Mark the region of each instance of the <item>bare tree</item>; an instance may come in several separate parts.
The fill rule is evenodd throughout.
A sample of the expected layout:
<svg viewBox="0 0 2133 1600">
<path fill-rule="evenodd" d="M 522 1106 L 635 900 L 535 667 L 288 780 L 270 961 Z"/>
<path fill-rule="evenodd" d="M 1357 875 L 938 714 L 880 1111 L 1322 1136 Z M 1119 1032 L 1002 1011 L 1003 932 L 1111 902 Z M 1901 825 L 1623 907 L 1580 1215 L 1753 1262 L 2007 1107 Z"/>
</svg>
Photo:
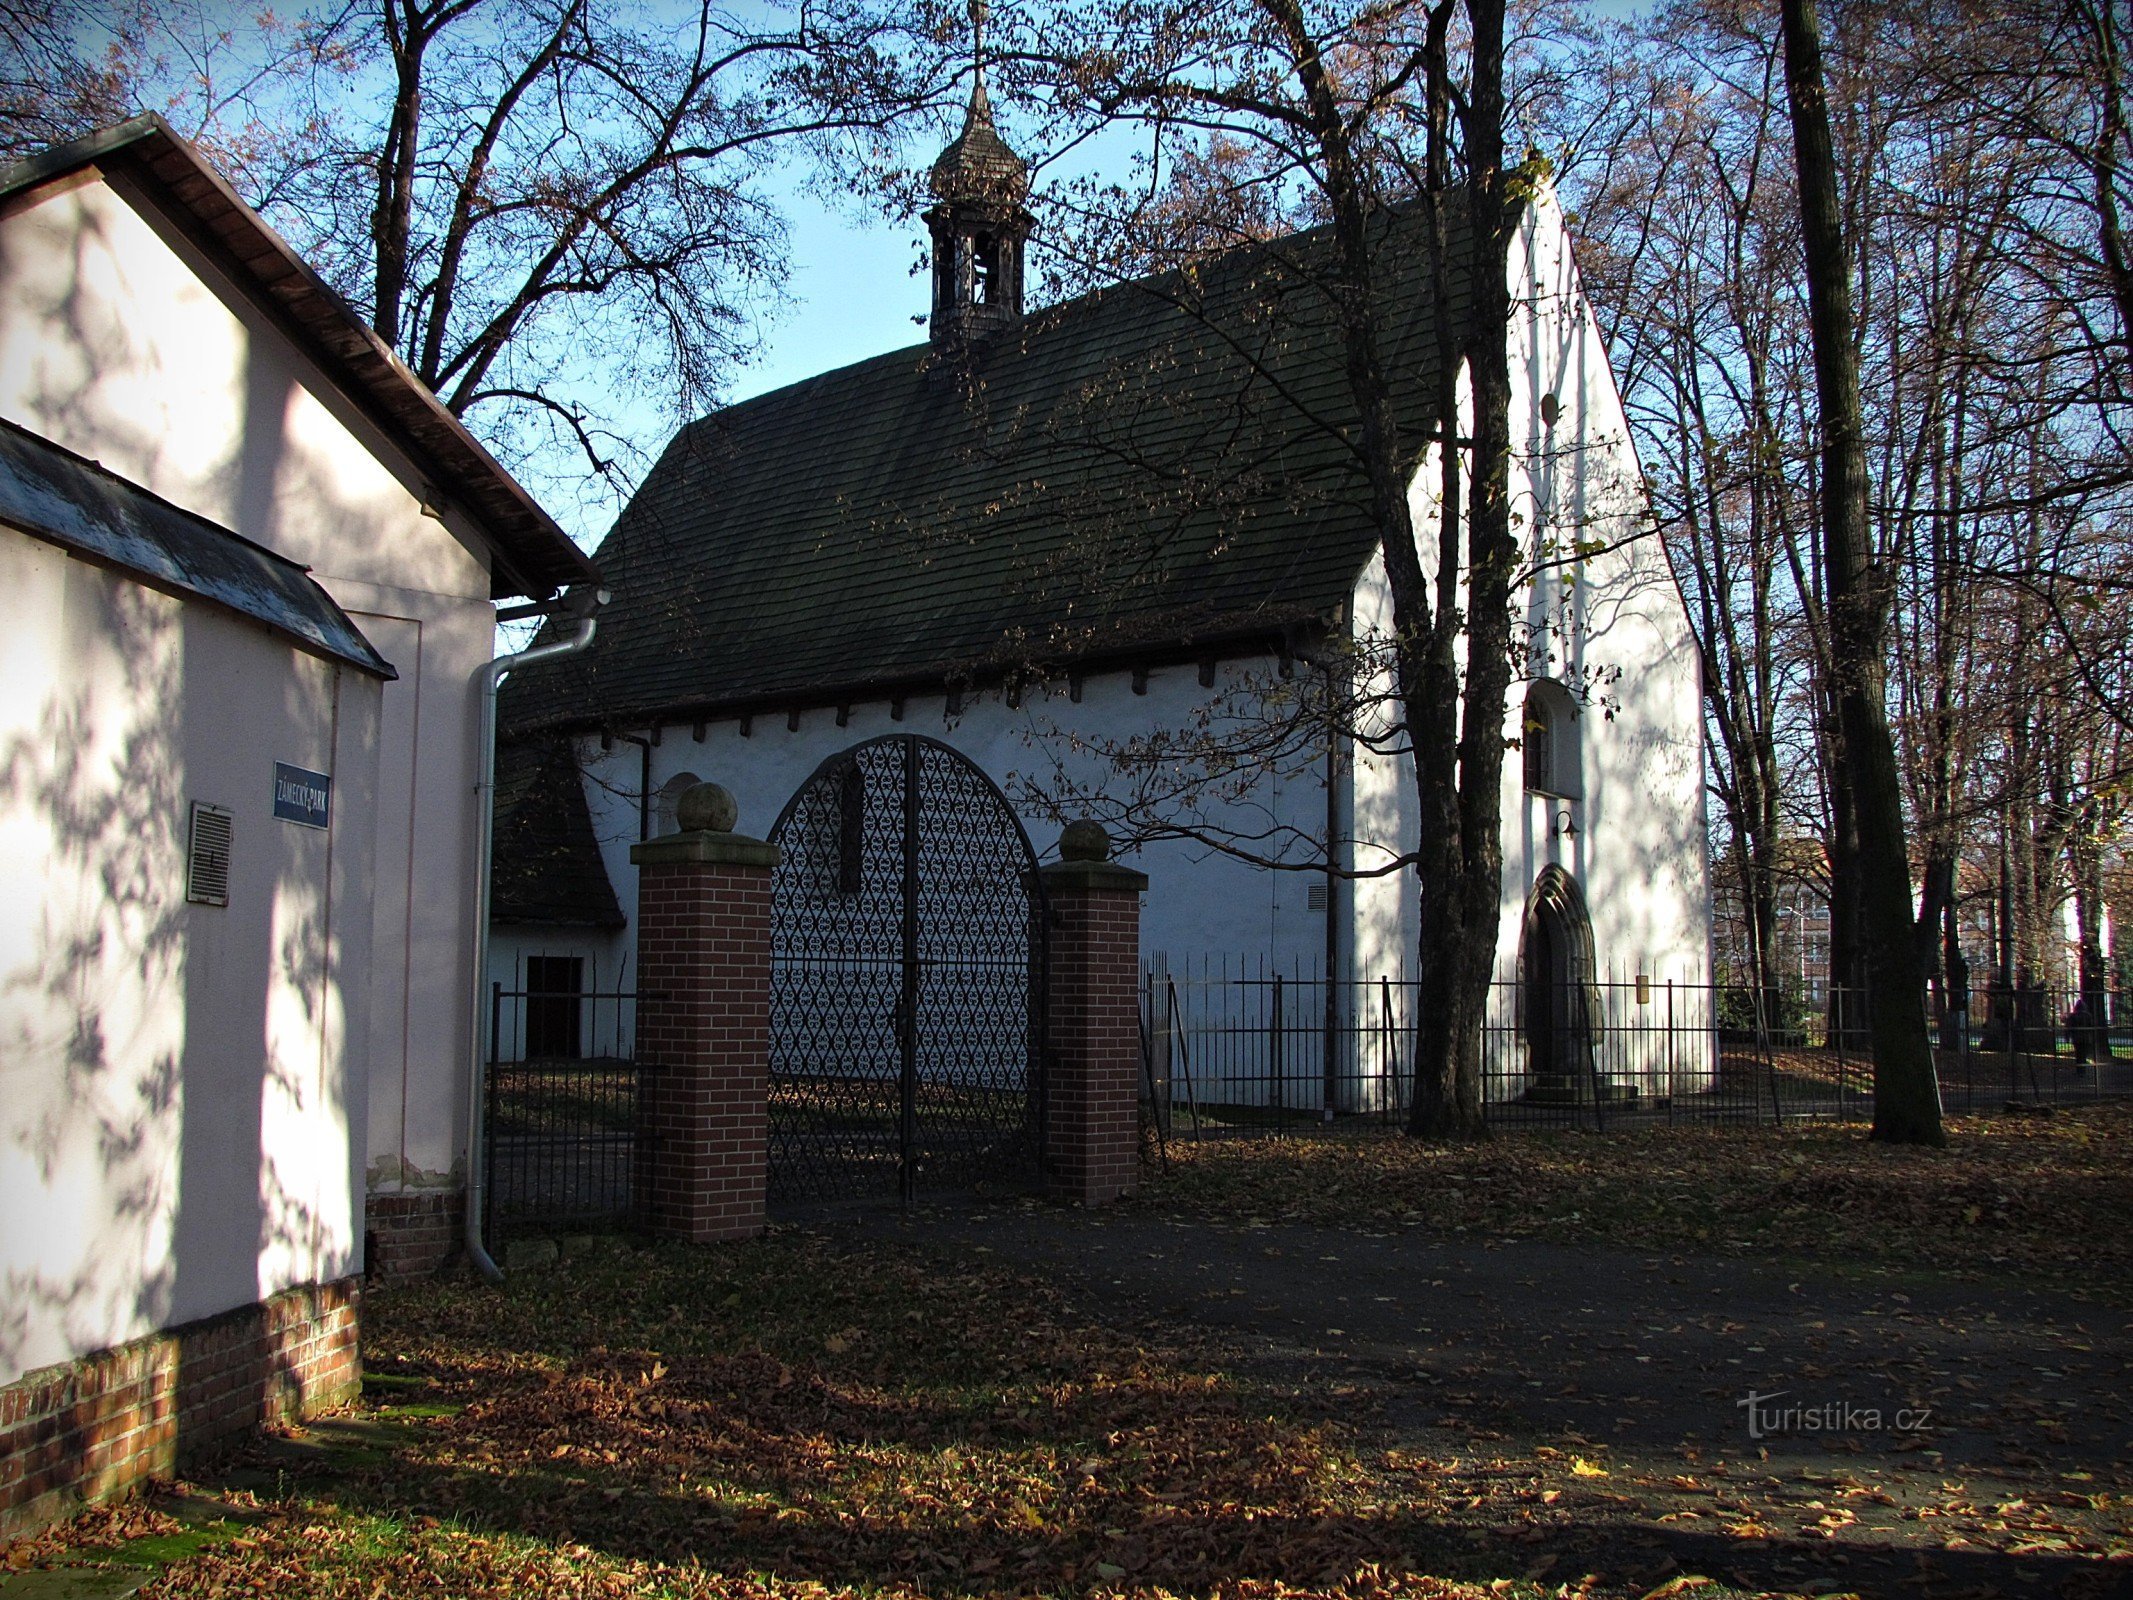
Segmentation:
<svg viewBox="0 0 2133 1600">
<path fill-rule="evenodd" d="M 1944 1144 L 1933 1058 L 1922 1005 L 1923 977 L 1918 965 L 1899 772 L 1886 717 L 1886 628 L 1894 590 L 1890 573 L 1872 558 L 1868 512 L 1870 501 L 1848 258 L 1824 84 L 1819 27 L 1813 0 L 1785 0 L 1783 11 L 1787 86 L 1793 126 L 1822 431 L 1822 544 L 1830 604 L 1830 667 L 1840 735 L 1836 774 L 1855 815 L 1860 915 L 1870 976 L 1875 1089 L 1874 1138 L 1894 1143 Z"/>
<path fill-rule="evenodd" d="M 1303 720 L 1242 734 L 1264 760 L 1293 758 L 1312 743 L 1312 718 L 1354 729 L 1377 666 L 1393 713 L 1382 739 L 1407 757 L 1422 819 L 1414 855 L 1369 869 L 1413 868 L 1421 885 L 1420 1035 L 1412 1132 L 1436 1137 L 1482 1132 L 1480 1057 L 1483 1013 L 1494 968 L 1501 889 L 1500 787 L 1507 697 L 1515 660 L 1513 590 L 1526 568 L 1510 505 L 1509 249 L 1535 167 L 1506 158 L 1508 24 L 1502 0 L 1315 6 L 1281 0 L 1218 9 L 1171 2 L 1126 13 L 1066 11 L 1023 22 L 1024 47 L 1006 55 L 1069 127 L 1136 125 L 1150 134 L 1144 185 L 1081 186 L 1070 195 L 1072 266 L 1087 280 L 1198 256 L 1216 244 L 1249 245 L 1317 301 L 1345 374 L 1341 436 L 1387 570 L 1393 621 L 1382 662 L 1323 661 Z M 1380 242 L 1394 207 L 1418 216 L 1430 277 L 1431 391 L 1419 429 L 1396 399 Z M 1409 494 L 1427 459 L 1441 472 L 1439 524 L 1417 529 Z M 1162 178 L 1178 150 L 1197 151 L 1202 167 L 1184 186 Z M 1308 251 L 1289 247 L 1277 226 L 1300 219 L 1321 225 Z M 1460 428 L 1460 375 L 1471 385 L 1471 432 Z M 1229 841 L 1263 859 L 1267 841 Z"/>
<path fill-rule="evenodd" d="M 2010 26 L 2005 8 L 1961 5 L 1932 11 L 1846 6 L 1825 46 L 1825 82 L 1860 394 L 1859 431 L 1869 488 L 1863 552 L 1883 587 L 1884 704 L 1900 774 L 1919 968 L 1937 987 L 1949 1044 L 1966 1009 L 1981 912 L 1998 937 L 1994 1025 L 2042 1026 L 2042 986 L 2060 969 L 2053 921 L 2077 877 L 2066 821 L 2108 797 L 2112 760 L 2096 759 L 2126 711 L 2111 644 L 2083 627 L 2124 573 L 2129 528 L 2127 421 L 2111 253 L 2116 95 L 2110 20 L 2075 6 L 2021 12 L 2051 47 Z M 1606 310 L 1655 497 L 1704 646 L 1716 793 L 1727 823 L 1720 854 L 1740 883 L 1756 970 L 1773 968 L 1763 900 L 1777 863 L 1827 859 L 1835 983 L 1866 982 L 1857 788 L 1846 778 L 1831 566 L 1820 536 L 1830 479 L 1802 443 L 1815 424 L 1805 248 L 1790 162 L 1771 159 L 1769 132 L 1785 114 L 1767 19 L 1733 0 L 1684 0 L 1613 40 L 1586 75 L 1616 109 L 1611 144 L 1577 178 L 1589 280 Z"/>
<path fill-rule="evenodd" d="M 1714 35 L 1709 23 L 1677 7 L 1661 26 L 1663 49 L 1626 27 L 1607 35 L 1593 53 L 1588 92 L 1614 114 L 1603 129 L 1604 144 L 1574 181 L 1582 217 L 1581 260 L 1615 358 L 1654 506 L 1698 639 L 1709 731 L 1710 784 L 1724 823 L 1716 856 L 1741 904 L 1749 983 L 1760 992 L 1764 1019 L 1780 1014 L 1779 899 L 1797 863 L 1802 817 L 1787 802 L 1813 676 L 1813 658 L 1800 649 L 1807 621 L 1788 558 L 1798 545 L 1802 422 L 1804 329 L 1793 293 L 1798 225 L 1781 150 L 1782 121 L 1768 89 L 1777 72 L 1775 42 Z"/>
<path fill-rule="evenodd" d="M 761 181 L 779 157 L 876 155 L 899 121 L 928 107 L 943 55 L 907 17 L 844 0 L 734 14 L 708 1 L 661 14 L 609 0 L 382 0 L 213 28 L 207 7 L 146 0 L 118 29 L 66 14 L 57 37 L 70 39 L 87 91 L 12 129 L 17 145 L 103 119 L 122 100 L 168 110 L 230 168 L 235 182 L 401 353 L 416 374 L 517 468 L 533 468 L 548 488 L 606 500 L 625 489 L 646 439 L 708 403 L 753 342 L 752 310 L 783 271 L 783 220 Z"/>
</svg>

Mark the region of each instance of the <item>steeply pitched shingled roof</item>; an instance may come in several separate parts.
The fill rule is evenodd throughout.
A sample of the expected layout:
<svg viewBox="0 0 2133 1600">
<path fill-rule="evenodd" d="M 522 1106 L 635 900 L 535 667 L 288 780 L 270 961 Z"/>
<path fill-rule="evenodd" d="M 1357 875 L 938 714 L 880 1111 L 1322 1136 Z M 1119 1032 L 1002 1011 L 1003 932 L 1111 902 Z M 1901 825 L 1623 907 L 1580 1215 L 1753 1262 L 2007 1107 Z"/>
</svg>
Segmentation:
<svg viewBox="0 0 2133 1600">
<path fill-rule="evenodd" d="M 494 870 L 491 905 L 492 920 L 502 923 L 618 928 L 625 923 L 597 844 L 580 774 L 564 739 L 507 744 L 498 748 L 494 797 Z"/>
<path fill-rule="evenodd" d="M 203 252 L 262 308 L 409 457 L 439 491 L 462 507 L 486 536 L 493 552 L 492 595 L 546 597 L 558 588 L 597 580 L 595 567 L 521 485 L 494 459 L 384 342 L 253 209 L 244 203 L 205 158 L 154 114 L 146 114 L 0 170 L 0 199 L 92 166 L 127 174 Z"/>
<path fill-rule="evenodd" d="M 700 419 L 676 436 L 596 556 L 613 597 L 593 649 L 508 686 L 505 717 L 516 728 L 673 720 L 967 682 L 1027 666 L 1095 665 L 1279 638 L 1284 628 L 1337 613 L 1375 542 L 1345 366 L 1330 302 L 1311 277 L 1329 247 L 1320 233 L 1228 253 L 1201 270 L 1121 285 L 1037 313 L 964 359 L 917 346 L 805 381 Z M 1428 431 L 1434 344 L 1423 212 L 1409 209 L 1380 218 L 1376 255 L 1393 400 L 1416 456 Z"/>
</svg>

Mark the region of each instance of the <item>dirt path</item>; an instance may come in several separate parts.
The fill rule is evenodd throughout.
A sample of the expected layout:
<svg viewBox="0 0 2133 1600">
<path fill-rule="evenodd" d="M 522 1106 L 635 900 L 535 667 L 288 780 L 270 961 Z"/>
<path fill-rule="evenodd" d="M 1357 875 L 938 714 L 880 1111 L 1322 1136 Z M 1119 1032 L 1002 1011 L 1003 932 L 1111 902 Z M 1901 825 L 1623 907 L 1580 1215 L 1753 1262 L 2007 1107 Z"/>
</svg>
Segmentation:
<svg viewBox="0 0 2133 1600">
<path fill-rule="evenodd" d="M 2133 1547 L 2125 1497 L 2133 1491 L 2133 1328 L 2124 1312 L 2020 1290 L 1988 1290 L 1933 1281 L 1851 1280 L 1775 1262 L 1279 1226 L 1228 1226 L 1142 1211 L 1084 1214 L 1021 1204 L 852 1223 L 952 1251 L 978 1251 L 1055 1279 L 1108 1319 L 1211 1338 L 1243 1374 L 1317 1397 L 1384 1445 L 1430 1455 L 1583 1462 L 1560 1540 L 1536 1551 L 1572 1564 L 1642 1562 L 1649 1574 L 1705 1573 L 1751 1587 L 1893 1595 L 2133 1595 L 2133 1560 L 2069 1560 L 2067 1548 Z"/>
</svg>

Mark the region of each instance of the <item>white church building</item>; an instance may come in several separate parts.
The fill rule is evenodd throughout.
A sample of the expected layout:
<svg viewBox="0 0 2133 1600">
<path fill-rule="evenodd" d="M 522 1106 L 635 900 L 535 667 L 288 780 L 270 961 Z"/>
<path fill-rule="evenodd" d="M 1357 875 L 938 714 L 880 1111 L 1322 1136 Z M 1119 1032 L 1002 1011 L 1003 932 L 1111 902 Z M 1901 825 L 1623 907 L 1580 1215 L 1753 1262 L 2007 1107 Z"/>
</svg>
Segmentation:
<svg viewBox="0 0 2133 1600">
<path fill-rule="evenodd" d="M 980 90 L 964 132 L 936 163 L 931 339 L 704 416 L 676 436 L 595 557 L 614 596 L 589 653 L 522 675 L 506 687 L 491 982 L 504 991 L 628 992 L 634 974 L 632 844 L 672 829 L 675 798 L 697 780 L 717 780 L 738 798 L 740 832 L 767 836 L 811 773 L 866 740 L 919 733 L 969 756 L 1012 801 L 1040 855 L 1052 854 L 1063 817 L 1097 815 L 1149 879 L 1141 933 L 1152 992 L 1277 971 L 1345 993 L 1413 979 L 1420 890 L 1412 867 L 1378 872 L 1416 842 L 1413 772 L 1396 739 L 1324 734 L 1292 710 L 1385 641 L 1391 605 L 1361 473 L 1344 435 L 1356 422 L 1329 307 L 1308 269 L 1324 240 L 1303 234 L 1023 314 L 1026 168 L 995 132 Z M 1512 254 L 1513 491 L 1531 567 L 1521 586 L 1528 668 L 1504 708 L 1503 877 L 1492 1095 L 1544 1094 L 1565 1075 L 1568 1032 L 1610 1027 L 1631 1044 L 1605 1054 L 1609 1096 L 1677 1092 L 1711 1066 L 1693 1047 L 1710 976 L 1710 928 L 1698 657 L 1679 593 L 1649 520 L 1623 411 L 1553 197 L 1529 202 Z M 1406 438 L 1430 433 L 1432 289 L 1420 211 L 1393 209 L 1377 221 L 1389 360 Z M 1411 501 L 1428 568 L 1437 472 L 1417 459 Z M 1328 1070 L 1335 1110 L 1371 1109 Z M 1653 1008 L 1670 983 L 1679 991 L 1670 1035 Z M 627 1026 L 595 1006 L 583 1028 Z"/>
</svg>

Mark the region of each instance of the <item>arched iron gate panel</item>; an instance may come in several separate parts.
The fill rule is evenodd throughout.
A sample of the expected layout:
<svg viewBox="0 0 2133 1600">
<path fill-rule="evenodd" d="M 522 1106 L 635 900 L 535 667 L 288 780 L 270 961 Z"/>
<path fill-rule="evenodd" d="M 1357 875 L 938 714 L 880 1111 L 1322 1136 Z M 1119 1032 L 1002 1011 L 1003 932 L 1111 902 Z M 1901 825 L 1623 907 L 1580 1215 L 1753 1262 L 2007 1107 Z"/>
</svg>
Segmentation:
<svg viewBox="0 0 2133 1600">
<path fill-rule="evenodd" d="M 950 747 L 918 736 L 892 736 L 859 745 L 825 762 L 790 801 L 770 834 L 783 853 L 774 875 L 770 1033 L 769 1198 L 773 1204 L 893 1196 L 908 1204 L 916 1193 L 1034 1182 L 1039 1172 L 1044 1105 L 1042 1051 L 1045 916 L 1034 852 L 1011 806 L 985 773 Z"/>
</svg>

